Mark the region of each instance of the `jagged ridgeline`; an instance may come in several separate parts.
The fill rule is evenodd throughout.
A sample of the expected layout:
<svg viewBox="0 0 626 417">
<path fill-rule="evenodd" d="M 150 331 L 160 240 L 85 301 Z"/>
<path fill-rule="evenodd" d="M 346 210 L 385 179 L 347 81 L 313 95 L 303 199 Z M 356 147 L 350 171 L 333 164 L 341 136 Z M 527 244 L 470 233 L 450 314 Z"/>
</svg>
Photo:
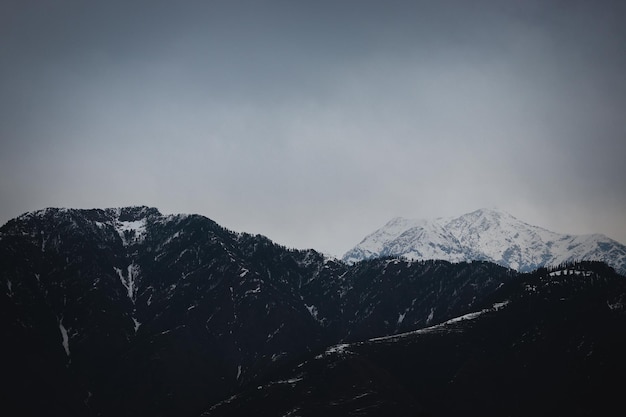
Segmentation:
<svg viewBox="0 0 626 417">
<path fill-rule="evenodd" d="M 6 408 L 20 410 L 20 415 L 184 416 L 213 415 L 283 415 L 300 408 L 294 415 L 318 415 L 315 410 L 329 411 L 340 398 L 324 396 L 298 397 L 297 383 L 281 383 L 294 378 L 312 385 L 325 383 L 309 375 L 292 376 L 290 369 L 322 365 L 315 357 L 327 358 L 329 347 L 342 342 L 349 352 L 367 340 L 446 325 L 449 319 L 489 309 L 495 304 L 522 298 L 530 305 L 547 294 L 560 294 L 557 306 L 574 293 L 581 309 L 587 293 L 595 296 L 589 318 L 595 320 L 597 306 L 615 326 L 623 324 L 614 317 L 623 317 L 623 278 L 603 264 L 581 264 L 527 276 L 489 262 L 411 261 L 393 258 L 374 259 L 349 265 L 311 250 L 290 250 L 264 237 L 232 232 L 200 215 L 162 215 L 156 208 L 140 207 L 97 210 L 49 209 L 23 215 L 0 227 L 0 313 L 2 328 Z M 360 371 L 353 375 L 349 371 L 333 393 L 347 401 L 342 415 L 359 409 L 362 400 L 348 401 L 352 398 L 368 399 L 368 392 L 348 389 L 356 375 L 368 376 Z M 373 381 L 386 382 L 411 394 L 416 387 L 394 375 L 382 360 Z M 405 413 L 428 408 L 432 404 L 421 401 L 401 404 Z M 383 402 L 371 403 L 371 415 L 382 415 L 387 397 L 370 396 Z M 386 352 L 387 343 L 369 342 L 379 355 L 396 355 L 393 349 Z M 250 400 L 248 392 L 256 392 L 276 405 Z M 261 387 L 278 386 L 288 394 L 276 396 Z M 584 333 L 586 347 L 600 337 Z M 426 355 L 437 352 L 420 347 L 415 353 Z M 378 357 L 362 356 L 370 364 Z M 407 345 L 406 356 L 412 352 L 412 342 Z M 489 314 L 500 316 L 511 308 Z M 245 408 L 252 403 L 261 408 Z M 322 366 L 333 370 L 333 363 Z"/>
<path fill-rule="evenodd" d="M 368 235 L 357 245 L 346 253 L 343 258 L 347 263 L 384 256 L 402 256 L 409 259 L 439 259 L 457 262 L 476 260 L 485 260 L 523 272 L 529 272 L 538 268 L 583 260 L 593 260 L 605 262 L 622 274 L 626 274 L 626 246 L 601 234 L 581 235 L 560 234 L 524 222 L 501 210 L 481 209 L 455 218 L 439 218 L 431 220 L 418 220 L 402 218 L 394 218 L 381 228 Z"/>
</svg>

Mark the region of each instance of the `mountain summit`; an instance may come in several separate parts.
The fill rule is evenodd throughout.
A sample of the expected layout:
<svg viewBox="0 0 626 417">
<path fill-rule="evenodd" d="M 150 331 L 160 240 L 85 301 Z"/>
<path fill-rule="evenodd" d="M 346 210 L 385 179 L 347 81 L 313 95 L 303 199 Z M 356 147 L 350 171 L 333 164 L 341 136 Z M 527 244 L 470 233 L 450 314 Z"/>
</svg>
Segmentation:
<svg viewBox="0 0 626 417">
<path fill-rule="evenodd" d="M 95 209 L 50 208 L 20 215 L 0 228 L 0 337 L 11 342 L 0 345 L 0 357 L 9 359 L 3 369 L 4 380 L 11 382 L 3 393 L 20 415 L 109 416 L 194 416 L 237 393 L 243 386 L 256 386 L 278 369 L 336 344 L 395 334 L 448 320 L 474 308 L 501 285 L 516 276 L 514 272 L 490 263 L 411 262 L 380 258 L 350 266 L 311 250 L 292 250 L 275 244 L 264 236 L 233 232 L 200 215 L 162 215 L 156 208 L 138 207 Z"/>
<path fill-rule="evenodd" d="M 520 409 L 522 415 L 604 415 L 620 406 L 621 396 L 613 376 L 626 373 L 626 336 L 616 329 L 625 329 L 626 280 L 603 263 L 581 262 L 525 274 L 488 262 L 412 261 L 394 258 L 378 258 L 349 265 L 311 250 L 286 249 L 263 236 L 233 232 L 200 215 L 163 215 L 149 206 L 106 209 L 47 209 L 23 215 L 0 227 L 0 326 L 3 388 L 5 416 L 18 409 L 20 416 L 62 415 L 67 417 L 299 415 L 346 416 L 482 415 L 502 415 Z M 444 222 L 419 222 L 396 219 L 380 238 L 378 252 L 388 239 L 407 244 L 424 241 L 430 252 L 419 252 L 423 256 L 463 256 L 467 240 L 479 250 L 500 253 L 493 236 L 517 234 L 530 240 L 544 233 L 501 213 L 479 212 Z M 414 254 L 422 248 L 413 243 Z M 489 399 L 477 401 L 486 392 Z"/>
<path fill-rule="evenodd" d="M 402 256 L 413 260 L 438 259 L 456 262 L 475 260 L 487 260 L 523 272 L 527 272 L 543 266 L 554 265 L 577 260 L 596 260 L 605 262 L 623 274 L 626 273 L 626 246 L 601 234 L 579 235 L 560 234 L 524 222 L 503 211 L 491 209 L 481 209 L 453 218 L 439 218 L 432 220 L 419 220 L 400 218 L 395 218 L 363 239 L 360 243 L 342 257 L 345 262 L 351 263 L 383 256 Z"/>
</svg>

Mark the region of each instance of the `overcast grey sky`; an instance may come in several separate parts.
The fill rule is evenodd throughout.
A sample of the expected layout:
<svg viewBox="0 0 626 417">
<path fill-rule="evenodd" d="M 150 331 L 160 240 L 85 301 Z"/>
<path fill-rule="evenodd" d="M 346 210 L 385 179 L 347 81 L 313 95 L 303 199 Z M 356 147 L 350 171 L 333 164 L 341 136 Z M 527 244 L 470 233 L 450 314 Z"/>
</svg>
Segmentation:
<svg viewBox="0 0 626 417">
<path fill-rule="evenodd" d="M 200 213 L 233 230 L 264 234 L 281 244 L 340 255 L 394 216 L 421 218 L 458 215 L 483 207 L 498 207 L 523 220 L 555 231 L 579 234 L 601 232 L 626 244 L 626 1 L 482 1 L 138 1 L 0 1 L 0 224 L 26 211 L 52 206 L 87 208 L 144 204 L 158 207 L 163 213 Z"/>
</svg>

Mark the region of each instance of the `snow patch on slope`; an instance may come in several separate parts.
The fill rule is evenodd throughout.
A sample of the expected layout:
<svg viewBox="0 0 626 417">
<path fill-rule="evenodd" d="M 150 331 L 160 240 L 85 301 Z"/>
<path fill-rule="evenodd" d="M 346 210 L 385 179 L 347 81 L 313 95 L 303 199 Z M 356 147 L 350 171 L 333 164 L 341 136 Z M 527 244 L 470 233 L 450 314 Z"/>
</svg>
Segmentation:
<svg viewBox="0 0 626 417">
<path fill-rule="evenodd" d="M 128 298 L 132 301 L 133 305 L 135 303 L 137 290 L 137 278 L 140 272 L 139 266 L 134 263 L 132 263 L 128 267 L 125 274 L 120 268 L 114 267 L 114 271 L 115 270 L 121 282 L 126 289 Z"/>
<path fill-rule="evenodd" d="M 509 304 L 509 300 L 505 300 L 505 301 L 493 304 L 491 308 L 486 308 L 479 311 L 470 313 L 457 317 L 451 319 L 439 324 L 409 332 L 397 334 L 389 336 L 380 337 L 369 339 L 370 342 L 384 342 L 393 341 L 410 336 L 430 333 L 451 332 L 455 332 L 460 331 L 454 325 L 463 322 L 475 320 L 486 313 L 498 311 L 504 308 Z"/>
<path fill-rule="evenodd" d="M 114 225 L 117 232 L 122 240 L 125 247 L 133 243 L 141 243 L 145 239 L 146 233 L 146 218 L 132 221 L 116 221 Z"/>
<path fill-rule="evenodd" d="M 62 338 L 62 345 L 64 349 L 66 354 L 68 357 L 70 356 L 69 341 L 68 331 L 67 330 L 63 324 L 63 317 L 60 317 L 62 318 L 58 319 L 58 324 L 59 328 Z"/>
</svg>

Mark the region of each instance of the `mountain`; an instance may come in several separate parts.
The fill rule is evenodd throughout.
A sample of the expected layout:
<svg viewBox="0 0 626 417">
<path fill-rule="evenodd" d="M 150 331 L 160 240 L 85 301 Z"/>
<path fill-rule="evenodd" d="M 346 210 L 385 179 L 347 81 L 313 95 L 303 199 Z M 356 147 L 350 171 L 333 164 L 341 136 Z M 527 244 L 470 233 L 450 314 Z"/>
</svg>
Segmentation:
<svg viewBox="0 0 626 417">
<path fill-rule="evenodd" d="M 626 280 L 602 263 L 583 262 L 552 270 L 545 269 L 522 275 L 502 285 L 474 311 L 432 326 L 401 334 L 332 346 L 295 364 L 215 405 L 204 416 L 219 417 L 248 415 L 339 416 L 351 415 L 376 416 L 494 416 L 559 415 L 586 416 L 611 414 L 622 406 L 621 386 L 616 379 L 626 371 L 626 303 Z"/>
<path fill-rule="evenodd" d="M 411 261 L 383 258 L 348 265 L 310 250 L 291 250 L 275 244 L 264 236 L 233 232 L 200 215 L 163 215 L 154 207 L 128 207 L 124 208 L 83 210 L 50 208 L 22 215 L 0 227 L 0 326 L 2 337 L 0 355 L 3 359 L 3 403 L 7 410 L 20 410 L 19 415 L 116 416 L 197 416 L 248 388 L 268 380 L 279 371 L 333 345 L 392 335 L 434 325 L 474 310 L 504 284 L 515 279 L 518 273 L 488 262 L 454 263 L 443 261 Z"/>
<path fill-rule="evenodd" d="M 626 279 L 602 262 L 577 262 L 523 274 L 488 261 L 456 262 L 381 257 L 349 265 L 311 250 L 291 250 L 274 243 L 264 236 L 233 232 L 200 215 L 163 215 L 153 207 L 127 207 L 111 209 L 47 209 L 24 214 L 0 227 L 0 356 L 3 360 L 1 396 L 5 414 L 85 416 L 198 416 L 432 415 L 603 415 L 621 405 L 621 387 L 614 379 L 626 371 Z M 445 229 L 422 224 L 421 231 L 446 237 Z"/>
<path fill-rule="evenodd" d="M 440 259 L 455 262 L 475 260 L 487 260 L 523 272 L 528 272 L 543 266 L 555 265 L 580 260 L 594 260 L 606 262 L 622 274 L 626 274 L 626 246 L 600 234 L 578 236 L 558 234 L 536 226 L 530 225 L 502 211 L 487 209 L 482 209 L 454 218 L 441 218 L 433 220 L 414 220 L 399 218 L 394 218 L 381 228 L 366 237 L 356 246 L 345 254 L 342 259 L 346 262 L 351 263 L 383 256 L 402 256 L 413 260 L 430 259 Z"/>
</svg>

